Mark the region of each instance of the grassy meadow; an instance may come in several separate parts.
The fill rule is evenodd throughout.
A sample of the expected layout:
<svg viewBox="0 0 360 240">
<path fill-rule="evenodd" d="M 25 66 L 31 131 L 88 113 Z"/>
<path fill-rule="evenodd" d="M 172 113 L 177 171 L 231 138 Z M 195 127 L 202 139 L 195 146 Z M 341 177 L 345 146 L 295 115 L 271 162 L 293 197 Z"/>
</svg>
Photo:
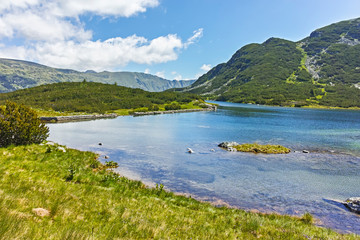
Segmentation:
<svg viewBox="0 0 360 240">
<path fill-rule="evenodd" d="M 242 210 L 223 207 L 217 207 L 182 196 L 177 196 L 170 192 L 164 191 L 162 185 L 152 189 L 137 181 L 133 181 L 114 173 L 110 168 L 99 163 L 97 155 L 91 152 L 84 152 L 57 145 L 45 144 L 44 145 L 12 146 L 5 148 L 0 148 L 0 239 L 258 239 L 360 239 L 357 235 L 341 235 L 329 229 L 322 228 L 312 225 L 313 218 L 309 213 L 300 218 L 270 214 L 250 213 Z"/>
</svg>

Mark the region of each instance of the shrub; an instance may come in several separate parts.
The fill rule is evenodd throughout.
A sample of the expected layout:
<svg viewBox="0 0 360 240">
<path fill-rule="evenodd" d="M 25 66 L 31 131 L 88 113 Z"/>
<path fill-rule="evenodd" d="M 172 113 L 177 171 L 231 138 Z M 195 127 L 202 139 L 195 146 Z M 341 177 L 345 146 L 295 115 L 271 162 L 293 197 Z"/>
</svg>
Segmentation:
<svg viewBox="0 0 360 240">
<path fill-rule="evenodd" d="M 313 217 L 310 213 L 306 212 L 301 218 L 302 221 L 307 224 L 312 224 L 314 221 Z"/>
<path fill-rule="evenodd" d="M 173 103 L 165 105 L 165 110 L 177 110 L 181 109 L 181 105 L 178 103 Z"/>
<path fill-rule="evenodd" d="M 106 161 L 105 163 L 105 167 L 110 168 L 117 168 L 119 166 L 117 162 L 111 161 Z"/>
<path fill-rule="evenodd" d="M 0 147 L 5 147 L 11 145 L 25 145 L 35 143 L 39 143 L 43 141 L 47 138 L 49 134 L 49 128 L 42 123 L 35 112 L 31 109 L 23 105 L 19 105 L 13 102 L 7 101 L 4 108 L 0 108 Z"/>
</svg>

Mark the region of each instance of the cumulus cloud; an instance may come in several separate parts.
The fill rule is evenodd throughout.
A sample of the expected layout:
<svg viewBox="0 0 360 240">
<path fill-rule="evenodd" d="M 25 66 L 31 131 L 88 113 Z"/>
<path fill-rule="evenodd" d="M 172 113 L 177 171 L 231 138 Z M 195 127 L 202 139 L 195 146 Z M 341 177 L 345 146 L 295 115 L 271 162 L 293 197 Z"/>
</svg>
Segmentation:
<svg viewBox="0 0 360 240">
<path fill-rule="evenodd" d="M 183 79 L 182 75 L 178 73 L 175 71 L 174 70 L 171 74 L 173 75 L 173 79 L 176 80 L 183 80 Z"/>
<path fill-rule="evenodd" d="M 210 70 L 211 70 L 211 65 L 209 64 L 203 64 L 200 68 L 201 72 L 200 72 L 195 75 L 195 79 L 197 79 L 201 77 L 203 75 Z"/>
<path fill-rule="evenodd" d="M 149 8 L 159 6 L 159 0 L 104 0 L 100 1 L 96 0 L 2 0 L 0 7 L 0 57 L 25 59 L 60 68 L 71 68 L 79 70 L 85 70 L 92 69 L 98 71 L 115 69 L 126 65 L 131 62 L 141 64 L 152 64 L 168 62 L 177 59 L 180 50 L 186 48 L 197 41 L 202 35 L 203 29 L 196 30 L 191 37 L 184 41 L 174 33 L 152 39 L 148 39 L 135 35 L 124 37 L 115 37 L 102 41 L 93 39 L 93 34 L 91 30 L 86 29 L 85 23 L 80 21 L 80 15 L 89 14 L 101 16 L 128 17 L 144 12 Z M 16 43 L 10 46 L 8 42 Z"/>
<path fill-rule="evenodd" d="M 209 64 L 203 64 L 200 69 L 206 72 L 207 72 L 211 69 L 211 65 Z"/>
<path fill-rule="evenodd" d="M 158 71 L 160 72 L 156 72 L 155 75 L 161 78 L 165 78 L 165 71 Z"/>
<path fill-rule="evenodd" d="M 10 48 L 0 48 L 0 55 L 9 58 L 25 58 L 32 61 L 38 61 L 44 64 L 56 67 L 67 68 L 73 68 L 79 70 L 85 70 L 92 69 L 96 71 L 100 71 L 106 69 L 114 69 L 119 66 L 124 66 L 131 62 L 142 64 L 148 64 L 161 63 L 177 59 L 177 53 L 176 49 L 182 47 L 182 41 L 175 35 L 170 35 L 154 39 L 150 41 L 144 38 L 134 35 L 126 38 L 114 38 L 103 41 L 87 41 L 78 43 L 74 41 L 60 41 L 55 43 L 44 42 L 36 43 L 33 47 L 27 48 L 22 46 Z"/>
<path fill-rule="evenodd" d="M 138 13 L 145 12 L 147 8 L 151 7 L 155 7 L 159 4 L 159 0 L 115 0 L 117 1 L 111 0 L 63 0 L 59 2 L 59 13 L 64 16 L 75 16 L 83 14 L 88 12 L 93 13 L 97 15 L 111 15 L 125 17 L 129 17 L 133 15 Z"/>
<path fill-rule="evenodd" d="M 73 39 L 80 41 L 91 39 L 92 35 L 91 31 L 84 30 L 82 26 L 75 25 L 70 22 L 60 18 L 57 18 L 52 15 L 45 13 L 41 15 L 30 11 L 26 11 L 19 14 L 14 12 L 14 13 L 5 14 L 0 20 L 0 26 L 5 25 L 5 28 L 0 28 L 0 36 L 4 36 L 10 38 L 16 37 L 21 38 L 32 41 L 48 41 L 46 42 L 63 41 Z"/>
</svg>

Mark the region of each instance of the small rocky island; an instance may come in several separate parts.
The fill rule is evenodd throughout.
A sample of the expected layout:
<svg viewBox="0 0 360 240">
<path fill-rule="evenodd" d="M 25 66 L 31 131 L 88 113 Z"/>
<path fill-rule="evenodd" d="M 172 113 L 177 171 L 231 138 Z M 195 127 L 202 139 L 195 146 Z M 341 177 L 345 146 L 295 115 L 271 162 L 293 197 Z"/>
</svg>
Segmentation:
<svg viewBox="0 0 360 240">
<path fill-rule="evenodd" d="M 225 149 L 229 151 L 238 152 L 236 151 L 245 152 L 259 153 L 272 154 L 286 154 L 291 152 L 291 150 L 290 149 L 280 145 L 263 145 L 255 143 L 251 143 L 239 144 L 235 142 L 223 142 L 218 145 L 218 146 Z"/>
</svg>

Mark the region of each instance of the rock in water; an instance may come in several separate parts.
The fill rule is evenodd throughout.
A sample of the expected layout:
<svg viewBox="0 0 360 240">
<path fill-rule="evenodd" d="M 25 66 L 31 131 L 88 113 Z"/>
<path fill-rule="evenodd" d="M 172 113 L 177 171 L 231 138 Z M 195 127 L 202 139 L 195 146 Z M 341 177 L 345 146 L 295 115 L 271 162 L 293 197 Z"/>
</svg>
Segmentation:
<svg viewBox="0 0 360 240">
<path fill-rule="evenodd" d="M 348 199 L 347 199 L 344 204 L 350 211 L 360 214 L 360 197 L 352 197 Z"/>
<path fill-rule="evenodd" d="M 187 148 L 187 152 L 191 154 L 191 153 L 195 153 L 194 152 L 191 148 Z"/>
<path fill-rule="evenodd" d="M 237 142 L 223 142 L 218 145 L 218 146 L 222 148 L 227 148 L 225 149 L 239 145 Z"/>
</svg>

